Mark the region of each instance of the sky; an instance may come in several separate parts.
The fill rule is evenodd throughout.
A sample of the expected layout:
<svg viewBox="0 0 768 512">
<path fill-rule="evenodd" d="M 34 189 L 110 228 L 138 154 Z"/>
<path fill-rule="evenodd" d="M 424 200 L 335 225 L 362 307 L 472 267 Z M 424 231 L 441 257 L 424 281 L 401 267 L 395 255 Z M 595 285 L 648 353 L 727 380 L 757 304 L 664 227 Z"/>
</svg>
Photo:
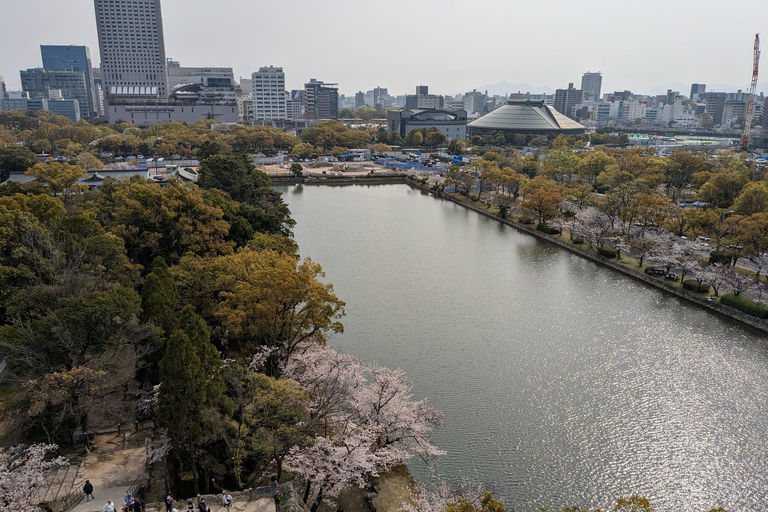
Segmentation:
<svg viewBox="0 0 768 512">
<path fill-rule="evenodd" d="M 708 84 L 707 90 L 747 90 L 751 79 L 753 35 L 762 30 L 768 47 L 768 0 L 642 0 L 552 0 L 546 1 L 460 0 L 293 0 L 289 2 L 241 0 L 162 0 L 166 56 L 180 61 L 182 66 L 232 66 L 236 77 L 248 77 L 261 66 L 272 65 L 284 67 L 287 89 L 298 89 L 311 78 L 339 84 L 340 93 L 351 94 L 381 86 L 393 94 L 413 93 L 417 84 L 429 85 L 431 94 L 452 94 L 503 82 L 526 83 L 534 87 L 566 88 L 570 81 L 578 88 L 584 71 L 600 71 L 603 75 L 602 92 L 628 89 L 639 94 L 657 94 L 671 87 L 688 96 L 691 82 Z M 99 60 L 93 0 L 3 0 L 0 21 L 0 72 L 11 91 L 20 89 L 19 70 L 42 66 L 39 44 L 83 44 L 89 46 L 94 66 Z M 758 90 L 768 91 L 768 58 L 764 58 L 763 81 Z"/>
</svg>

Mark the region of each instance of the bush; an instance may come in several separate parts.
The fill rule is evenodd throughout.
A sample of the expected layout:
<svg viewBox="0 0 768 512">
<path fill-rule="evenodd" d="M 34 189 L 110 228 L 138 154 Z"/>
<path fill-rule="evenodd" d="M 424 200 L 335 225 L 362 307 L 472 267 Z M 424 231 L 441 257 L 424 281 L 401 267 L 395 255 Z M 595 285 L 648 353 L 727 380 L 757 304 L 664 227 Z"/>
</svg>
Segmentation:
<svg viewBox="0 0 768 512">
<path fill-rule="evenodd" d="M 756 303 L 747 296 L 741 295 L 736 296 L 735 294 L 729 293 L 721 296 L 720 301 L 721 303 L 739 310 L 750 315 L 763 319 L 768 319 L 768 306 L 760 303 Z"/>
<path fill-rule="evenodd" d="M 574 236 L 571 241 L 573 244 L 580 245 L 584 243 L 584 241 L 582 238 Z"/>
<path fill-rule="evenodd" d="M 536 229 L 550 235 L 556 235 L 561 233 L 561 229 L 551 226 L 545 223 L 539 223 Z"/>
<path fill-rule="evenodd" d="M 597 250 L 598 254 L 606 258 L 612 259 L 617 257 L 617 252 L 610 248 L 604 247 L 599 247 Z"/>
<path fill-rule="evenodd" d="M 649 266 L 645 268 L 644 272 L 649 275 L 652 276 L 656 275 L 655 274 L 656 268 L 652 266 Z"/>
<path fill-rule="evenodd" d="M 711 251 L 709 257 L 709 264 L 718 263 L 726 263 L 730 262 L 730 257 L 725 255 L 722 251 Z"/>
<path fill-rule="evenodd" d="M 711 287 L 705 283 L 698 284 L 700 283 L 694 279 L 686 279 L 682 284 L 683 288 L 690 291 L 697 293 L 708 293 L 711 291 Z"/>
</svg>

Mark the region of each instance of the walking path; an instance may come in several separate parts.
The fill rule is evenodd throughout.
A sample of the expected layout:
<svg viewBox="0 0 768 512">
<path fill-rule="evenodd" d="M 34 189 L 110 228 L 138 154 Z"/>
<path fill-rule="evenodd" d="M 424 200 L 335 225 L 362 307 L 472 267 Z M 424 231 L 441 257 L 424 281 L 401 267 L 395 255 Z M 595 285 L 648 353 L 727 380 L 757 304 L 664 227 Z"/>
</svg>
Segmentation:
<svg viewBox="0 0 768 512">
<path fill-rule="evenodd" d="M 106 488 L 94 491 L 95 499 L 88 502 L 86 502 L 84 497 L 80 503 L 71 510 L 71 512 L 101 512 L 108 499 L 111 499 L 116 506 L 117 511 L 121 508 L 129 487 L 129 485 Z"/>
</svg>

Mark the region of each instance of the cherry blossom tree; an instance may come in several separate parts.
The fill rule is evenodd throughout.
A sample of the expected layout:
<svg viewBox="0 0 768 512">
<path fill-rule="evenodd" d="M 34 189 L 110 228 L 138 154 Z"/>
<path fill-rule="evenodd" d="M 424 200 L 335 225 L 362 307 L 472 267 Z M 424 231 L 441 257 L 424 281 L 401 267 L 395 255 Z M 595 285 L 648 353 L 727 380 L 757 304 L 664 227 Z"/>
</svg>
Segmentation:
<svg viewBox="0 0 768 512">
<path fill-rule="evenodd" d="M 304 498 L 314 512 L 323 501 L 328 501 L 350 485 L 364 486 L 370 479 L 416 455 L 423 457 L 437 456 L 444 453 L 430 442 L 429 435 L 434 427 L 442 426 L 442 414 L 423 400 L 415 401 L 402 371 L 384 368 L 322 346 L 313 346 L 292 358 L 285 369 L 285 375 L 296 380 L 309 396 L 310 420 L 307 427 L 316 432 L 313 446 L 306 448 L 297 447 L 285 458 L 284 467 L 302 477 L 306 483 Z"/>
<path fill-rule="evenodd" d="M 743 293 L 746 295 L 757 288 L 755 280 L 738 272 L 734 271 L 730 273 L 730 278 L 726 284 L 733 290 L 734 295 L 738 296 Z"/>
<path fill-rule="evenodd" d="M 449 481 L 433 473 L 424 484 L 420 484 L 416 490 L 415 496 L 412 501 L 400 504 L 406 512 L 444 512 L 450 503 L 455 503 L 462 499 L 479 508 L 482 497 L 490 490 L 488 486 L 480 482 L 466 478 L 454 481 Z"/>
<path fill-rule="evenodd" d="M 611 234 L 612 230 L 610 219 L 603 213 L 593 207 L 589 207 L 578 212 L 575 217 L 571 229 L 571 236 L 579 238 L 591 249 L 601 248 L 612 238 Z"/>
<path fill-rule="evenodd" d="M 69 464 L 62 456 L 49 461 L 45 461 L 46 454 L 56 449 L 57 445 L 41 444 L 34 444 L 14 455 L 7 453 L 4 449 L 0 455 L 0 509 L 18 512 L 39 512 L 38 505 L 41 498 L 40 494 L 44 489 L 46 472 Z"/>
<path fill-rule="evenodd" d="M 714 263 L 704 268 L 701 273 L 702 275 L 702 280 L 711 286 L 714 292 L 715 297 L 719 296 L 719 291 L 732 280 L 732 271 L 728 266 L 721 263 Z"/>
</svg>

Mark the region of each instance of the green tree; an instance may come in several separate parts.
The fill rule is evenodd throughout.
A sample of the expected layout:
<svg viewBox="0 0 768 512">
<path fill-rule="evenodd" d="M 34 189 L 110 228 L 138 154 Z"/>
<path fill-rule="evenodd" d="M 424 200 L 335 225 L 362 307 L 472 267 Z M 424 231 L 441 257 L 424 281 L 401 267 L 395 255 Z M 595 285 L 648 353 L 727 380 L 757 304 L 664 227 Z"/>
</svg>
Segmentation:
<svg viewBox="0 0 768 512">
<path fill-rule="evenodd" d="M 464 154 L 466 150 L 466 143 L 460 140 L 456 139 L 452 139 L 448 146 L 447 150 L 449 154 L 455 155 L 459 155 L 459 156 Z"/>
<path fill-rule="evenodd" d="M 158 419 L 167 429 L 167 434 L 171 442 L 174 462 L 171 466 L 175 473 L 177 487 L 183 481 L 191 482 L 195 493 L 200 494 L 200 465 L 205 456 L 205 446 L 219 431 L 216 408 L 220 405 L 223 395 L 223 380 L 221 374 L 221 361 L 215 348 L 210 342 L 210 331 L 201 318 L 195 314 L 191 306 L 186 306 L 181 313 L 179 322 L 182 328 L 174 330 L 169 337 L 165 353 L 160 363 L 161 384 L 158 397 Z"/>
<path fill-rule="evenodd" d="M 339 320 L 344 314 L 344 303 L 334 295 L 332 285 L 322 283 L 319 279 L 324 275 L 320 266 L 307 259 L 298 265 L 294 255 L 267 250 L 258 252 L 245 250 L 229 256 L 218 258 L 212 262 L 219 277 L 216 283 L 219 300 L 215 313 L 223 328 L 227 330 L 230 344 L 237 349 L 244 362 L 261 346 L 272 350 L 267 366 L 267 374 L 279 378 L 280 369 L 297 350 L 309 343 L 325 344 L 325 332 L 343 332 L 343 327 Z"/>
<path fill-rule="evenodd" d="M 218 155 L 222 154 L 223 149 L 221 144 L 215 141 L 205 141 L 200 146 L 197 151 L 197 157 L 200 162 L 202 162 L 212 156 Z"/>
<path fill-rule="evenodd" d="M 741 191 L 734 204 L 734 211 L 740 215 L 749 216 L 756 213 L 768 211 L 768 182 L 763 181 L 761 182 L 755 182 L 747 183 Z"/>
<path fill-rule="evenodd" d="M 24 173 L 31 167 L 37 164 L 37 158 L 34 153 L 25 147 L 13 145 L 5 148 L 0 148 L 0 182 L 7 180 L 10 173 Z"/>
<path fill-rule="evenodd" d="M 405 144 L 412 147 L 415 146 L 420 146 L 424 141 L 424 137 L 420 130 L 415 129 L 410 131 L 407 135 L 405 139 Z"/>
<path fill-rule="evenodd" d="M 298 178 L 301 178 L 303 175 L 303 167 L 300 163 L 296 162 L 295 162 L 291 164 L 290 170 L 293 175 Z"/>
</svg>

